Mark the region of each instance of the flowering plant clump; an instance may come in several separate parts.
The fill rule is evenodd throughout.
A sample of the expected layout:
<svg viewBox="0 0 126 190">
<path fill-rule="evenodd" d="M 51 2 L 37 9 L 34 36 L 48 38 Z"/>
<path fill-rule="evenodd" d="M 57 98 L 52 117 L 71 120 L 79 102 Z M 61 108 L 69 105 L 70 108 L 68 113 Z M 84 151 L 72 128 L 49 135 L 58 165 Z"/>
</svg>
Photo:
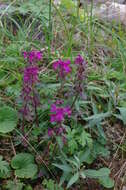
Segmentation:
<svg viewBox="0 0 126 190">
<path fill-rule="evenodd" d="M 40 104 L 38 92 L 36 88 L 36 86 L 39 80 L 38 77 L 39 71 L 39 67 L 37 65 L 37 61 L 40 61 L 42 59 L 42 55 L 41 52 L 37 51 L 32 51 L 30 52 L 24 52 L 24 58 L 27 58 L 27 64 L 24 70 L 23 84 L 21 96 L 23 104 L 23 105 L 20 111 L 21 111 L 22 115 L 23 115 L 23 119 L 27 119 L 25 120 L 29 121 L 33 120 L 37 118 L 37 108 L 39 105 Z"/>
<path fill-rule="evenodd" d="M 67 73 L 68 75 L 71 71 L 70 63 L 71 64 L 70 60 L 66 60 L 64 61 L 60 59 L 59 60 L 53 63 L 53 67 L 54 71 L 58 71 L 59 77 L 63 79 L 67 76 Z"/>
</svg>

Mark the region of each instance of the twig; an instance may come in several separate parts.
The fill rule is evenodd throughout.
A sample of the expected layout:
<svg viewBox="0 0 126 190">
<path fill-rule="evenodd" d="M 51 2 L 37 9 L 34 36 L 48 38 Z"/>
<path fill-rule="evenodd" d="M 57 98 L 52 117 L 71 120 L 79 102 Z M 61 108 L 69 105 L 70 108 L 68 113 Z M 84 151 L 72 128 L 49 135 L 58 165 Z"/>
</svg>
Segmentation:
<svg viewBox="0 0 126 190">
<path fill-rule="evenodd" d="M 125 139 L 126 134 L 126 130 L 125 132 L 118 147 L 111 162 L 109 166 L 110 169 L 112 165 L 112 164 L 116 157 L 118 153 L 120 145 L 122 144 Z"/>
<path fill-rule="evenodd" d="M 15 156 L 16 156 L 16 152 L 12 139 L 10 138 L 12 148 L 14 155 Z"/>
</svg>

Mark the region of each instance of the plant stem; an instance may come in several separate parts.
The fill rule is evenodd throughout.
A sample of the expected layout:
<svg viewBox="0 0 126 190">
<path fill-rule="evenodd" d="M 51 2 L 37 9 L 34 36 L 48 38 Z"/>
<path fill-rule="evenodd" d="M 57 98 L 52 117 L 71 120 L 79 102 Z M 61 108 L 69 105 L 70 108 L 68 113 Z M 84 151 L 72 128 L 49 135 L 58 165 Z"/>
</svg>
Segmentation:
<svg viewBox="0 0 126 190">
<path fill-rule="evenodd" d="M 77 3 L 77 17 L 79 17 L 79 12 L 80 0 L 78 0 Z"/>
<path fill-rule="evenodd" d="M 67 28 L 67 24 L 63 16 L 60 11 L 57 7 L 53 2 L 52 0 L 52 4 L 60 18 L 64 26 L 65 33 L 69 41 L 69 30 Z"/>
<path fill-rule="evenodd" d="M 78 92 L 75 97 L 71 106 L 71 110 L 73 109 L 73 105 L 74 106 L 77 99 L 79 95 Z"/>
<path fill-rule="evenodd" d="M 49 50 L 48 53 L 49 51 L 49 59 L 51 59 L 51 51 L 52 37 L 52 4 L 51 0 L 49 0 L 49 45 L 48 43 L 49 47 L 48 46 Z"/>
</svg>

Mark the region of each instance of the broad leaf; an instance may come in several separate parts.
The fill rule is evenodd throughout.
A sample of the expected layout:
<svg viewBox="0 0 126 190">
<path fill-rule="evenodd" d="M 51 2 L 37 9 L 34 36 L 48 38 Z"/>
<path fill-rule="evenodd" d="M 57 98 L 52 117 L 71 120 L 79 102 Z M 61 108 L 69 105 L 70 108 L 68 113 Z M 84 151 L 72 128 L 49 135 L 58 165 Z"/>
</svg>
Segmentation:
<svg viewBox="0 0 126 190">
<path fill-rule="evenodd" d="M 0 133 L 7 133 L 13 131 L 14 128 L 16 127 L 18 119 L 16 118 L 18 118 L 17 113 L 13 108 L 5 106 L 5 107 L 0 108 Z"/>
<path fill-rule="evenodd" d="M 11 160 L 11 165 L 14 170 L 15 168 L 15 175 L 20 178 L 32 178 L 36 175 L 37 171 L 37 166 L 34 162 L 34 158 L 31 154 L 25 153 L 20 153 L 13 157 L 12 162 Z"/>
<path fill-rule="evenodd" d="M 20 182 L 15 182 L 10 180 L 7 182 L 6 189 L 11 190 L 22 190 L 24 185 L 24 184 Z"/>
<path fill-rule="evenodd" d="M 0 157 L 0 178 L 6 178 L 10 177 L 10 170 L 9 163 L 5 161 L 1 160 L 4 158 L 1 156 Z"/>
<path fill-rule="evenodd" d="M 114 180 L 113 180 L 108 176 L 104 177 L 100 177 L 99 179 L 99 183 L 103 185 L 104 187 L 108 188 L 112 188 L 114 185 Z"/>
<path fill-rule="evenodd" d="M 85 170 L 84 173 L 87 177 L 91 178 L 95 178 L 106 177 L 107 176 L 108 177 L 110 173 L 110 169 L 106 168 L 102 168 L 98 170 L 89 169 Z"/>
</svg>

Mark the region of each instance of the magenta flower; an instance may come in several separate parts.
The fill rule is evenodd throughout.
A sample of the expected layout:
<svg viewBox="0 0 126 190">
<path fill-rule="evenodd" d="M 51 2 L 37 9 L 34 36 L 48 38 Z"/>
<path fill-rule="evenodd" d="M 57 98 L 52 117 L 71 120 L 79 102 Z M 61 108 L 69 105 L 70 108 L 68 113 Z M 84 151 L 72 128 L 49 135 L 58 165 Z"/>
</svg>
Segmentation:
<svg viewBox="0 0 126 190">
<path fill-rule="evenodd" d="M 55 131 L 51 128 L 48 128 L 48 136 L 51 137 L 53 136 L 54 132 Z"/>
<path fill-rule="evenodd" d="M 75 92 L 76 93 L 81 94 L 79 95 L 83 96 L 84 83 L 86 76 L 87 61 L 85 60 L 84 59 L 80 54 L 75 58 L 75 63 L 77 66 L 77 70 L 75 84 L 74 88 Z"/>
<path fill-rule="evenodd" d="M 27 51 L 23 52 L 24 58 L 25 59 L 29 60 L 27 61 L 31 63 L 38 61 L 40 61 L 42 58 L 42 52 L 41 51 L 33 50 L 35 51 L 25 52 Z"/>
<path fill-rule="evenodd" d="M 22 107 L 20 111 L 23 117 L 23 121 L 25 118 L 28 122 L 29 121 L 36 119 L 36 124 L 38 127 L 37 114 L 37 108 L 40 104 L 39 95 L 37 88 L 38 81 L 39 81 L 38 77 L 39 73 L 39 68 L 37 65 L 37 61 L 41 59 L 42 57 L 42 56 L 41 52 L 37 51 L 32 51 L 30 52 L 24 52 L 24 58 L 27 59 L 27 64 L 24 70 L 23 83 L 23 85 L 21 95 L 22 103 Z M 23 130 L 24 132 L 24 129 Z"/>
<path fill-rule="evenodd" d="M 79 54 L 75 59 L 75 64 L 82 64 L 84 61 L 83 57 Z"/>
<path fill-rule="evenodd" d="M 66 116 L 69 117 L 71 116 L 71 108 L 68 106 L 63 107 L 63 105 L 62 107 L 63 101 L 61 100 L 57 100 L 56 103 L 52 104 L 51 107 L 51 111 L 50 109 L 51 113 L 50 118 L 51 123 L 54 123 L 55 121 L 56 125 L 53 129 L 50 129 L 49 127 L 48 132 L 48 136 L 51 137 L 54 135 L 59 136 L 63 137 L 62 138 L 62 140 L 64 144 L 66 143 L 66 139 L 65 136 L 66 130 L 62 124 L 65 119 Z"/>
<path fill-rule="evenodd" d="M 71 115 L 71 110 L 69 106 L 68 106 L 64 108 L 64 113 L 66 113 L 69 118 Z"/>
<path fill-rule="evenodd" d="M 71 111 L 70 107 L 66 106 L 68 107 L 60 107 L 56 105 L 58 104 L 52 104 L 51 107 L 51 119 L 50 119 L 52 124 L 53 122 L 62 123 L 60 122 L 64 121 L 65 116 L 66 116 L 70 117 L 71 115 Z"/>
<path fill-rule="evenodd" d="M 51 114 L 51 120 L 52 124 L 54 122 L 62 122 L 64 119 L 64 109 L 62 108 L 56 108 L 55 114 Z"/>
<path fill-rule="evenodd" d="M 39 70 L 37 66 L 28 66 L 30 67 L 26 67 L 24 71 L 24 82 L 27 83 L 31 83 L 32 84 L 37 82 L 38 80 L 38 76 Z"/>
<path fill-rule="evenodd" d="M 53 63 L 53 67 L 54 71 L 58 71 L 59 72 L 59 76 L 62 78 L 64 78 L 67 74 L 71 72 L 71 69 L 70 64 L 71 64 L 70 60 L 66 60 L 64 61 L 60 59 L 59 60 Z"/>
</svg>

